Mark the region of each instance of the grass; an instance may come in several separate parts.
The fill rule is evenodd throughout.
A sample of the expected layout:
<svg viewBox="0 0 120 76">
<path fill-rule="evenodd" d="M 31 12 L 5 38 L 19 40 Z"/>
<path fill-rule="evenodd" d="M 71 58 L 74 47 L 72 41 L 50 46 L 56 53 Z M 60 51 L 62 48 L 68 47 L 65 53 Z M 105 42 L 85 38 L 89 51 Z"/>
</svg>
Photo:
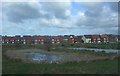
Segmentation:
<svg viewBox="0 0 120 76">
<path fill-rule="evenodd" d="M 116 59 L 114 60 L 100 61 L 85 63 L 87 62 L 76 63 L 62 64 L 41 64 L 29 63 L 25 63 L 17 61 L 10 60 L 6 58 L 3 55 L 2 60 L 2 70 L 3 74 L 117 74 L 118 72 L 118 60 Z M 2 48 L 3 53 L 7 50 L 25 49 L 45 49 L 45 46 L 43 45 L 39 46 L 41 45 L 3 45 Z M 58 49 L 57 51 L 64 51 L 68 52 L 68 51 L 67 49 L 66 51 L 66 47 L 58 47 L 59 46 L 61 45 L 56 45 L 53 47 L 57 47 L 55 50 L 51 50 L 54 51 L 57 49 Z M 83 53 L 81 52 L 86 53 L 91 53 L 88 51 L 84 51 L 86 52 L 75 50 L 77 51 L 70 50 L 72 51 L 69 51 L 70 52 Z"/>
<path fill-rule="evenodd" d="M 73 47 L 77 47 L 86 48 L 91 48 L 104 49 L 120 49 L 120 44 L 116 43 L 109 43 L 105 44 L 74 44 Z"/>
<path fill-rule="evenodd" d="M 92 62 L 87 63 L 83 62 L 79 63 L 61 64 L 40 64 L 28 63 L 18 62 L 12 61 L 3 57 L 3 68 L 2 70 L 3 74 L 117 74 L 118 72 L 118 66 L 117 59 L 115 60 L 102 61 Z"/>
</svg>

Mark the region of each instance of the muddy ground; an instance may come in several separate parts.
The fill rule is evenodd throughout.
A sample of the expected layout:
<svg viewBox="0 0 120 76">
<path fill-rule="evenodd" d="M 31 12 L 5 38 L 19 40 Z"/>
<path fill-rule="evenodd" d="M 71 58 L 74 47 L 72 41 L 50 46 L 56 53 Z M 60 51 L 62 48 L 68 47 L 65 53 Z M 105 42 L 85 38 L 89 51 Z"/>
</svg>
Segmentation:
<svg viewBox="0 0 120 76">
<path fill-rule="evenodd" d="M 79 62 L 87 62 L 101 60 L 106 60 L 113 59 L 117 57 L 117 55 L 107 56 L 97 56 L 90 54 L 82 54 L 74 53 L 58 52 L 52 52 L 54 51 L 49 52 L 44 50 L 36 49 L 27 49 L 25 50 L 9 50 L 4 53 L 8 58 L 15 60 L 19 60 L 23 62 L 30 63 L 55 63 L 59 64 L 64 63 Z"/>
</svg>

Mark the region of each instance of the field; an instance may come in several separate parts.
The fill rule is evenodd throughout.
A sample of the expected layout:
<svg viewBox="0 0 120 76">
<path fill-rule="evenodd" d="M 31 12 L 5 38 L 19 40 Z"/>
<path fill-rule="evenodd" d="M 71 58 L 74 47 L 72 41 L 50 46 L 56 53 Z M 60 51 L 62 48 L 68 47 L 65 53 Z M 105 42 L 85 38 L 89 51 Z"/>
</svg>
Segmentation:
<svg viewBox="0 0 120 76">
<path fill-rule="evenodd" d="M 27 63 L 20 62 L 18 61 L 10 60 L 7 58 L 3 56 L 2 61 L 3 65 L 2 63 L 2 70 L 3 74 L 118 74 L 118 59 L 104 61 L 100 61 L 85 63 L 87 62 L 76 63 L 60 64 L 43 64 Z M 2 47 L 3 55 L 5 51 L 9 50 L 26 49 L 45 49 L 45 46 L 43 45 L 3 45 Z M 52 46 L 51 50 L 54 51 L 58 52 L 62 51 L 63 53 L 63 51 L 68 52 L 74 52 L 72 51 L 70 51 L 66 50 L 66 47 L 70 47 L 71 45 L 67 46 L 69 45 L 56 45 Z M 91 52 L 87 51 L 85 52 L 81 52 L 75 51 L 77 53 L 87 53 L 91 54 Z"/>
</svg>

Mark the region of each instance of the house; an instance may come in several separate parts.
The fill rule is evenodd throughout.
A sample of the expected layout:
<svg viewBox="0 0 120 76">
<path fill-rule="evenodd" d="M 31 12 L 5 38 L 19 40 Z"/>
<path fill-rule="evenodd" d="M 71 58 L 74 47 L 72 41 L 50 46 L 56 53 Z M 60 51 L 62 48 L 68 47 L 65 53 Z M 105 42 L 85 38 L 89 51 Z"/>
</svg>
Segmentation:
<svg viewBox="0 0 120 76">
<path fill-rule="evenodd" d="M 74 43 L 82 43 L 80 41 L 80 37 L 76 36 L 74 38 Z"/>
<path fill-rule="evenodd" d="M 33 36 L 34 38 L 34 44 L 44 44 L 46 40 L 45 36 Z"/>
<path fill-rule="evenodd" d="M 94 43 L 101 43 L 101 40 L 100 35 L 91 35 L 91 42 Z"/>
<path fill-rule="evenodd" d="M 91 35 L 84 35 L 82 38 L 83 42 L 86 43 L 91 43 Z"/>
<path fill-rule="evenodd" d="M 51 36 L 51 40 L 52 44 L 59 44 L 61 40 L 60 41 L 60 36 Z"/>
<path fill-rule="evenodd" d="M 2 44 L 9 44 L 10 37 L 9 37 L 5 35 L 6 36 L 2 36 Z"/>
<path fill-rule="evenodd" d="M 27 45 L 33 44 L 32 37 L 33 36 L 28 35 L 24 35 L 22 39 L 21 40 L 23 44 L 29 44 Z"/>
<path fill-rule="evenodd" d="M 103 43 L 108 43 L 109 41 L 109 37 L 106 35 L 100 35 L 101 41 Z"/>
<path fill-rule="evenodd" d="M 68 36 L 69 38 L 68 39 L 68 43 L 74 43 L 74 37 L 76 36 L 73 35 Z"/>
<path fill-rule="evenodd" d="M 69 43 L 69 35 L 65 35 L 64 34 L 62 43 L 66 43 L 64 44 Z"/>
<path fill-rule="evenodd" d="M 109 38 L 109 43 L 116 43 L 120 40 L 118 40 L 118 35 L 114 35 L 110 34 L 106 36 L 110 37 Z"/>
<path fill-rule="evenodd" d="M 10 40 L 9 44 L 15 44 L 16 37 L 10 37 Z"/>
<path fill-rule="evenodd" d="M 17 44 L 21 44 L 21 36 L 20 35 L 16 35 L 15 38 L 15 42 L 13 43 Z"/>
<path fill-rule="evenodd" d="M 83 39 L 81 38 L 84 36 L 77 36 L 79 41 L 79 43 L 84 43 Z"/>
</svg>

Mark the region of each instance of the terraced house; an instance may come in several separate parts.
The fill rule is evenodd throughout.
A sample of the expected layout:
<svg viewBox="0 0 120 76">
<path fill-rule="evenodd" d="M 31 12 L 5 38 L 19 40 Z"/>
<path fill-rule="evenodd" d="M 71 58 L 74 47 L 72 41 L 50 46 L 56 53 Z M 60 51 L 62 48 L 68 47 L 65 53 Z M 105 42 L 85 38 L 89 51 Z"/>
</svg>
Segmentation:
<svg viewBox="0 0 120 76">
<path fill-rule="evenodd" d="M 23 37 L 19 36 L 21 35 L 11 36 L 1 36 L 0 34 L 1 39 L 0 37 L 0 42 L 2 39 L 2 44 L 22 44 L 26 45 L 37 44 L 44 44 L 50 42 L 48 43 L 55 44 L 61 44 L 59 43 L 66 44 L 71 44 L 78 43 L 76 44 L 83 43 L 96 43 L 94 44 L 99 43 L 99 44 L 102 43 L 117 43 L 118 41 L 118 36 L 114 35 L 109 35 L 111 36 L 107 35 L 89 35 L 79 36 L 71 35 L 57 36 L 35 36 L 37 35 L 33 36 L 27 35 L 23 35 Z"/>
<path fill-rule="evenodd" d="M 109 37 L 106 35 L 100 35 L 101 41 L 103 43 L 108 43 L 109 41 Z"/>
<path fill-rule="evenodd" d="M 101 43 L 101 40 L 100 35 L 91 35 L 91 42 L 94 43 Z"/>
<path fill-rule="evenodd" d="M 34 42 L 34 44 L 44 44 L 46 40 L 45 36 L 33 36 Z"/>
</svg>

